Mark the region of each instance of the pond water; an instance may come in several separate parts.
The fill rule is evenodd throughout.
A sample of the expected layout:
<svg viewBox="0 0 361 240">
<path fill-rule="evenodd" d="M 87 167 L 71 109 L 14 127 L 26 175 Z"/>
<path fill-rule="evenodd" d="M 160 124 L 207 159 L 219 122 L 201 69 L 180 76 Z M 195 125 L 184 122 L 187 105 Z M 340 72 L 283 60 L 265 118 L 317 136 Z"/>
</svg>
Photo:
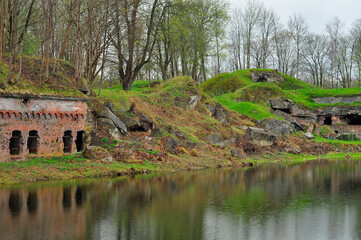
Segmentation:
<svg viewBox="0 0 361 240">
<path fill-rule="evenodd" d="M 207 240 L 248 239 L 361 239 L 361 161 L 342 160 L 338 161 L 317 160 L 289 166 L 269 165 L 246 169 L 221 169 L 179 173 L 157 176 L 137 176 L 133 178 L 92 179 L 67 182 L 25 184 L 0 189 L 0 239 L 115 239 L 203 239 Z"/>
</svg>

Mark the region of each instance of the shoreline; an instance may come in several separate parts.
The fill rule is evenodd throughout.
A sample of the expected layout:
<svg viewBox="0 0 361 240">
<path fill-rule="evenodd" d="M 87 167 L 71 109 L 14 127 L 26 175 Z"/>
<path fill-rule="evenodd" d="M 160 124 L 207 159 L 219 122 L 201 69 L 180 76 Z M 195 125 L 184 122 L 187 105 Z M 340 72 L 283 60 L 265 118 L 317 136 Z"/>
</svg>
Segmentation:
<svg viewBox="0 0 361 240">
<path fill-rule="evenodd" d="M 230 162 L 226 160 L 222 162 L 218 162 L 202 159 L 191 159 L 193 166 L 188 166 L 184 163 L 176 165 L 172 163 L 165 164 L 146 161 L 139 163 L 110 162 L 96 161 L 91 161 L 78 155 L 65 156 L 61 157 L 31 159 L 17 162 L 0 163 L 0 186 L 4 187 L 17 184 L 53 181 L 65 181 L 79 179 L 125 176 L 132 176 L 144 174 L 153 174 L 200 170 L 212 168 L 223 168 L 230 167 L 232 168 L 253 167 L 266 164 L 295 164 L 324 158 L 332 160 L 337 160 L 341 159 L 350 160 L 361 160 L 361 153 L 334 153 L 332 152 L 324 155 L 304 155 L 284 154 L 264 156 L 254 156 L 234 162 Z"/>
</svg>

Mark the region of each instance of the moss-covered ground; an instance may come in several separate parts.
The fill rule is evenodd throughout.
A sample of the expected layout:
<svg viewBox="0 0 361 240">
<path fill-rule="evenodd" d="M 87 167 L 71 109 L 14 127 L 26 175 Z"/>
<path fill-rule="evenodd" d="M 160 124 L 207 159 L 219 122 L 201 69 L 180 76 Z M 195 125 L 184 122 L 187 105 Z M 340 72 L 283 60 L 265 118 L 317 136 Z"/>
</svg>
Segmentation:
<svg viewBox="0 0 361 240">
<path fill-rule="evenodd" d="M 78 97 L 82 98 L 87 97 L 78 90 L 81 89 L 86 89 L 86 80 L 83 78 L 76 81 L 75 74 L 75 69 L 66 61 L 59 59 L 50 59 L 49 75 L 47 79 L 45 76 L 45 69 L 43 65 L 41 57 L 27 56 L 23 56 L 23 64 L 20 76 L 18 79 L 19 73 L 19 57 L 15 58 L 15 63 L 11 69 L 11 80 L 5 87 L 9 68 L 9 56 L 5 55 L 3 61 L 0 60 L 0 94 L 15 94 L 19 95 L 42 96 L 71 97 Z"/>
</svg>

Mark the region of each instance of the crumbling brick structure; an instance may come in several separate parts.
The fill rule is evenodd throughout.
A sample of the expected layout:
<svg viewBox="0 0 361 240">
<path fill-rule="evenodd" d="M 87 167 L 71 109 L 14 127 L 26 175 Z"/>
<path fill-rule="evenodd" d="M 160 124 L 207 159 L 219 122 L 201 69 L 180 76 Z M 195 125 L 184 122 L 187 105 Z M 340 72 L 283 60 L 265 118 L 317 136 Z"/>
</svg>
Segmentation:
<svg viewBox="0 0 361 240">
<path fill-rule="evenodd" d="M 56 156 L 73 153 L 83 150 L 84 144 L 84 135 L 87 106 L 85 99 L 50 97 L 33 97 L 13 96 L 0 96 L 0 161 L 20 160 L 27 156 Z"/>
</svg>

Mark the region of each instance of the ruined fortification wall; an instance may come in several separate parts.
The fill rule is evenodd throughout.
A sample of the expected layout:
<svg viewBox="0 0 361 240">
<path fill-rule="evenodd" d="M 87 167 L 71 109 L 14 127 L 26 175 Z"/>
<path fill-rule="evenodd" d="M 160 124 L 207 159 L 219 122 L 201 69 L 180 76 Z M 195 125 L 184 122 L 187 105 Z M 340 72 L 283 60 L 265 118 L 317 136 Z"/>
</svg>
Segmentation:
<svg viewBox="0 0 361 240">
<path fill-rule="evenodd" d="M 77 136 L 83 138 L 83 133 L 85 126 L 86 114 L 87 106 L 85 100 L 75 99 L 45 98 L 0 97 L 0 161 L 4 161 L 21 159 L 28 155 L 32 149 L 34 155 L 64 155 L 64 144 L 67 144 L 65 152 L 73 153 L 77 151 L 77 146 L 76 144 Z M 65 138 L 68 143 L 64 143 L 64 134 L 68 136 Z M 16 150 L 19 146 L 19 152 Z M 12 155 L 10 149 L 12 147 Z"/>
</svg>

